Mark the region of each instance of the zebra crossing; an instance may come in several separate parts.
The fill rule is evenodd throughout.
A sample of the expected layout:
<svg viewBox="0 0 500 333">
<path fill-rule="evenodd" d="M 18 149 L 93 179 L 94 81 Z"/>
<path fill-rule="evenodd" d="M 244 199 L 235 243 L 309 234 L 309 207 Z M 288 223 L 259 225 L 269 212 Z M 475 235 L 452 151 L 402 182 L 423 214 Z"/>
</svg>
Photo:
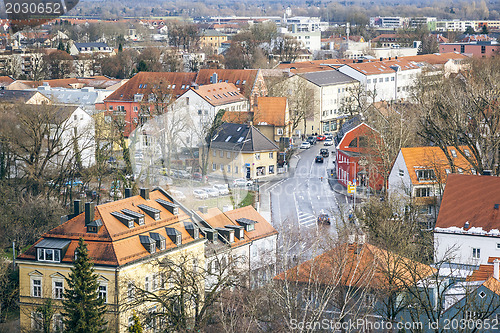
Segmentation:
<svg viewBox="0 0 500 333">
<path fill-rule="evenodd" d="M 316 225 L 316 217 L 313 215 L 309 213 L 301 212 L 299 210 L 298 215 L 298 221 L 299 225 L 304 227 L 308 227 Z"/>
</svg>

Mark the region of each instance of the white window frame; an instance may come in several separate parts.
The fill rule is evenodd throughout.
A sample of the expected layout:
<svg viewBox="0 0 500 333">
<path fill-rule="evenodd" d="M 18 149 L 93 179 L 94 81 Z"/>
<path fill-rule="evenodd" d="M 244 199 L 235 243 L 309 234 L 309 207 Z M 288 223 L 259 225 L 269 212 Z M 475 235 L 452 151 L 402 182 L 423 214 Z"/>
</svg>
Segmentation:
<svg viewBox="0 0 500 333">
<path fill-rule="evenodd" d="M 41 312 L 35 311 L 33 312 L 31 312 L 31 327 L 34 332 L 43 330 L 43 315 Z"/>
<path fill-rule="evenodd" d="M 30 287 L 31 293 L 31 297 L 42 298 L 43 294 L 43 281 L 42 277 L 38 277 L 38 276 L 36 277 L 31 277 L 31 289 Z M 40 284 L 36 286 L 39 288 L 39 295 L 36 295 L 35 290 L 35 285 L 34 281 L 39 281 L 40 283 Z"/>
<path fill-rule="evenodd" d="M 98 294 L 100 298 L 102 298 L 102 294 L 103 292 L 105 296 L 104 300 L 104 303 L 108 304 L 108 284 L 106 283 L 102 283 L 102 281 L 99 285 L 98 290 Z M 101 287 L 105 287 L 104 292 L 101 291 Z"/>
<path fill-rule="evenodd" d="M 52 297 L 55 299 L 60 300 L 64 298 L 64 281 L 63 279 L 59 279 L 55 278 L 53 279 L 52 280 Z M 57 297 L 59 287 L 56 287 L 56 283 L 60 283 L 62 284 L 60 288 L 60 297 Z"/>
<path fill-rule="evenodd" d="M 475 259 L 480 259 L 481 257 L 481 249 L 479 248 L 472 248 L 472 258 Z"/>
</svg>

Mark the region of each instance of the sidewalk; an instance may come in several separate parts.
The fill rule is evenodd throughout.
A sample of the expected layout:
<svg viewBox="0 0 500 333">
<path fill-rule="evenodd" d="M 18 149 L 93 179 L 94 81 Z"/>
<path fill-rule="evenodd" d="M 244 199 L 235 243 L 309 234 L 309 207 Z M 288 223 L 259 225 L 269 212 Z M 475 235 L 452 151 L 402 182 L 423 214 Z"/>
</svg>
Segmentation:
<svg viewBox="0 0 500 333">
<path fill-rule="evenodd" d="M 328 180 L 331 190 L 337 193 L 347 197 L 352 197 L 353 195 L 349 193 L 347 193 L 347 188 L 343 186 L 343 185 L 339 183 L 335 172 L 335 169 L 328 169 Z M 366 200 L 369 198 L 369 194 L 366 193 L 367 189 L 367 188 L 363 187 L 359 187 L 357 188 L 356 197 L 356 201 L 361 200 Z"/>
</svg>

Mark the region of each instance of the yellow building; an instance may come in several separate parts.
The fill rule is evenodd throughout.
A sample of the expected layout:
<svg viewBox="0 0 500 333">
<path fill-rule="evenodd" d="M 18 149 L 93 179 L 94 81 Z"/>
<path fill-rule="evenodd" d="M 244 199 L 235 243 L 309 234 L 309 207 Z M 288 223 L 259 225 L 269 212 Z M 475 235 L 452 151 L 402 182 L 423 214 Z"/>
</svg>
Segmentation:
<svg viewBox="0 0 500 333">
<path fill-rule="evenodd" d="M 217 177 L 257 179 L 266 178 L 270 176 L 274 176 L 277 172 L 277 159 L 279 151 L 278 146 L 265 136 L 255 127 L 251 125 L 228 123 L 224 123 L 218 132 L 212 139 L 208 158 L 208 171 Z"/>
<path fill-rule="evenodd" d="M 170 285 L 160 277 L 157 261 L 167 258 L 175 262 L 179 262 L 189 256 L 192 267 L 205 267 L 204 244 L 206 240 L 200 233 L 198 225 L 192 218 L 193 214 L 179 204 L 166 192 L 161 189 L 151 191 L 141 188 L 141 195 L 129 196 L 121 200 L 100 205 L 95 207 L 93 203 L 85 203 L 85 212 L 80 201 L 75 201 L 73 214 L 68 216 L 69 220 L 46 233 L 28 250 L 18 257 L 20 284 L 20 322 L 22 331 L 32 331 L 40 328 L 39 320 L 41 316 L 35 309 L 50 297 L 53 301 L 55 312 L 52 325 L 56 327 L 62 327 L 62 300 L 67 277 L 74 261 L 75 251 L 79 238 L 83 238 L 86 242 L 89 253 L 94 262 L 95 272 L 98 276 L 100 297 L 104 298 L 107 305 L 106 317 L 108 330 L 112 332 L 127 332 L 132 322 L 136 287 L 151 292 L 166 292 Z M 157 303 L 147 302 L 134 307 L 141 312 L 150 312 L 161 311 Z M 150 322 L 148 331 L 153 331 L 160 323 Z M 204 281 L 199 280 L 200 290 L 204 290 Z"/>
<path fill-rule="evenodd" d="M 200 44 L 202 48 L 205 47 L 209 47 L 215 50 L 216 50 L 220 47 L 222 43 L 227 42 L 228 38 L 228 36 L 216 30 L 206 30 L 204 31 L 203 31 L 200 37 Z"/>
</svg>

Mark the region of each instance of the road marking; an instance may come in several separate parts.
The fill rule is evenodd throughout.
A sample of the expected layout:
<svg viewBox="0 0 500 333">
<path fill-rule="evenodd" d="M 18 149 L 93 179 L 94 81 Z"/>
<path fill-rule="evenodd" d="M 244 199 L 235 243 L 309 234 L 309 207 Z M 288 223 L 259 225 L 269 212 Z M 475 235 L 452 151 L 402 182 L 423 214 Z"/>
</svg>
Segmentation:
<svg viewBox="0 0 500 333">
<path fill-rule="evenodd" d="M 276 187 L 291 178 L 286 178 L 284 179 L 283 179 L 272 185 L 267 189 L 268 192 L 273 190 Z"/>
<path fill-rule="evenodd" d="M 297 211 L 298 221 L 299 225 L 304 227 L 308 227 L 314 225 L 316 225 L 316 218 L 313 214 Z"/>
</svg>

